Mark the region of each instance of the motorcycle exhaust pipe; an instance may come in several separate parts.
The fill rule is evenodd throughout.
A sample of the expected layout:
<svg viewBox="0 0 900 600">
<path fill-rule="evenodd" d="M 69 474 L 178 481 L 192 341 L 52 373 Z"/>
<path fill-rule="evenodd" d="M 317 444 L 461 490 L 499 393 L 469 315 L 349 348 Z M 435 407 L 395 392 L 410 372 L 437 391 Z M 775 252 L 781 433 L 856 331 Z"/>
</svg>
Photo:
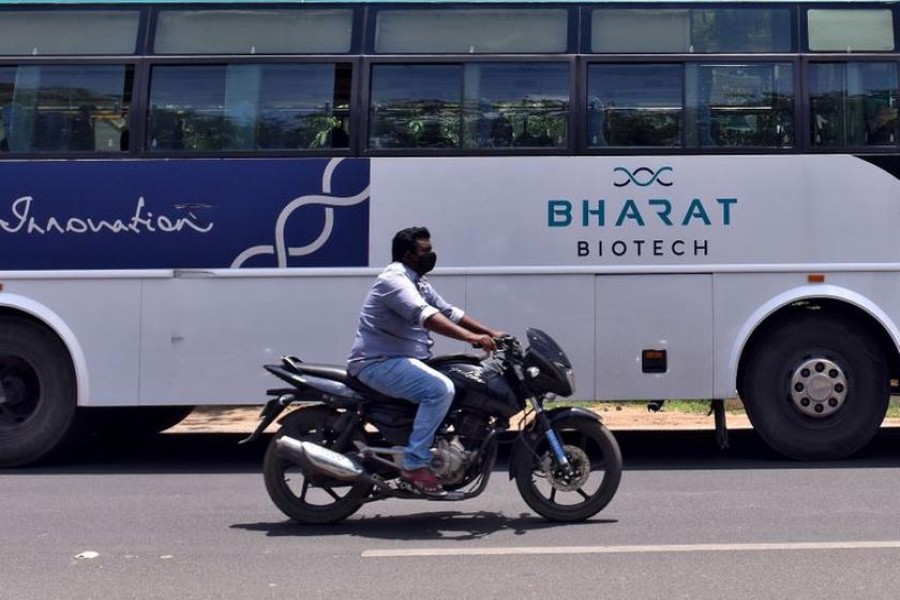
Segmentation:
<svg viewBox="0 0 900 600">
<path fill-rule="evenodd" d="M 351 458 L 311 442 L 303 441 L 287 436 L 282 436 L 276 440 L 277 452 L 281 457 L 292 461 L 305 468 L 345 481 L 355 481 L 369 478 L 361 465 Z"/>
</svg>

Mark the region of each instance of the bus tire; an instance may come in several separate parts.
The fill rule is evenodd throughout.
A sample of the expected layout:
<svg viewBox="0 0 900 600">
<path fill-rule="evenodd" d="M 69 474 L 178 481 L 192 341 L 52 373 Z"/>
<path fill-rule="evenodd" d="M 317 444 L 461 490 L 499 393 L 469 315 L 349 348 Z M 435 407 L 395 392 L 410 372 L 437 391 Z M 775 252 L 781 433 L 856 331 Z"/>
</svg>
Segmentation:
<svg viewBox="0 0 900 600">
<path fill-rule="evenodd" d="M 72 427 L 76 412 L 77 398 L 75 373 L 70 355 L 61 340 L 50 330 L 37 322 L 15 317 L 0 317 L 0 467 L 20 466 L 34 462 L 46 456 L 61 445 Z"/>
<path fill-rule="evenodd" d="M 827 316 L 801 315 L 782 324 L 772 331 L 753 349 L 743 372 L 742 398 L 753 428 L 769 446 L 786 457 L 801 460 L 828 460 L 844 458 L 856 452 L 873 438 L 885 417 L 890 397 L 888 366 L 875 341 L 864 329 L 842 320 Z"/>
</svg>

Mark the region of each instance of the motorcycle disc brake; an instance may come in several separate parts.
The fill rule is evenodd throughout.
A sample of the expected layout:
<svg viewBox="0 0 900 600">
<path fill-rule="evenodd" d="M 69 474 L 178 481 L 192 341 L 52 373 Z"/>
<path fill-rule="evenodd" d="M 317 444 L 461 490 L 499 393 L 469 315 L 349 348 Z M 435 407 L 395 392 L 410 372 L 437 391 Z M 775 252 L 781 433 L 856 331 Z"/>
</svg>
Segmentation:
<svg viewBox="0 0 900 600">
<path fill-rule="evenodd" d="M 563 450 L 569 462 L 571 471 L 567 472 L 562 466 L 555 464 L 553 456 L 549 453 L 544 456 L 541 467 L 548 481 L 555 490 L 566 492 L 579 490 L 587 480 L 590 474 L 590 460 L 588 456 L 580 447 L 564 445 Z"/>
</svg>

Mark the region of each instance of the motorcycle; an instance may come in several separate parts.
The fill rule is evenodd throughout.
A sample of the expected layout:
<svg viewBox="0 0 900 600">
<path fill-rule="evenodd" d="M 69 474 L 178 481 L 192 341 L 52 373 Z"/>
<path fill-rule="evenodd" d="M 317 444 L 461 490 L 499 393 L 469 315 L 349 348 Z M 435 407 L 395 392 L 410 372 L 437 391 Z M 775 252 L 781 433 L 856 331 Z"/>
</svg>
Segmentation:
<svg viewBox="0 0 900 600">
<path fill-rule="evenodd" d="M 513 335 L 496 338 L 497 349 L 483 358 L 465 354 L 436 357 L 425 362 L 454 381 L 456 392 L 450 409 L 434 439 L 431 468 L 446 492 L 439 496 L 423 493 L 399 477 L 402 454 L 418 407 L 409 401 L 386 397 L 349 375 L 343 367 L 306 363 L 294 356 L 284 356 L 280 365 L 265 365 L 265 369 L 292 387 L 269 390 L 270 399 L 261 412 L 258 427 L 243 443 L 257 439 L 288 407 L 295 407 L 279 420 L 280 428 L 269 443 L 264 460 L 264 478 L 267 491 L 278 508 L 291 519 L 304 524 L 333 524 L 348 518 L 366 503 L 390 498 L 458 501 L 476 497 L 485 490 L 497 458 L 499 434 L 509 431 L 511 418 L 525 411 L 524 425 L 516 433 L 509 455 L 509 476 L 530 508 L 548 520 L 563 522 L 585 521 L 599 512 L 612 500 L 621 479 L 622 457 L 617 442 L 596 413 L 579 407 L 544 408 L 545 401 L 556 396 L 569 397 L 574 391 L 572 363 L 550 335 L 533 328 L 527 330 L 527 349 Z"/>
</svg>

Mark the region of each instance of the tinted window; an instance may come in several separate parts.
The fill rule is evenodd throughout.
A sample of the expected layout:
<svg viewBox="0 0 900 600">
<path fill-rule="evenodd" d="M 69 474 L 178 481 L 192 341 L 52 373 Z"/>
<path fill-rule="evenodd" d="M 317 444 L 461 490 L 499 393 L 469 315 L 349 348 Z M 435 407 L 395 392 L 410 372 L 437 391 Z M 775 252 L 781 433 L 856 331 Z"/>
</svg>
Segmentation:
<svg viewBox="0 0 900 600">
<path fill-rule="evenodd" d="M 350 51 L 353 17 L 351 10 L 164 10 L 159 13 L 153 50 L 159 54 L 271 54 L 346 53 Z"/>
<path fill-rule="evenodd" d="M 856 62 L 852 63 L 827 63 L 810 65 L 810 85 L 811 133 L 813 145 L 823 147 L 893 145 L 898 141 L 898 63 L 880 63 Z"/>
<path fill-rule="evenodd" d="M 77 151 L 116 152 L 126 149 L 128 144 L 128 117 L 131 101 L 133 70 L 131 66 L 113 65 L 70 66 L 34 66 L 0 67 L 0 150 L 7 152 L 66 152 Z"/>
<path fill-rule="evenodd" d="M 382 10 L 377 16 L 374 47 L 377 53 L 449 53 L 468 54 L 491 53 L 564 53 L 568 46 L 568 13 L 561 9 L 474 9 L 408 10 Z"/>
<path fill-rule="evenodd" d="M 27 56 L 70 55 L 131 54 L 135 52 L 141 14 L 137 11 L 99 10 L 95 11 L 0 11 L 0 55 L 23 55 Z"/>
<path fill-rule="evenodd" d="M 183 151 L 235 151 L 343 148 L 348 146 L 349 125 L 348 121 L 351 66 L 343 64 L 242 64 L 236 65 L 157 66 L 151 74 L 150 107 L 147 142 L 148 150 Z"/>
<path fill-rule="evenodd" d="M 632 147 L 659 146 L 666 147 L 682 145 L 683 111 L 683 67 L 679 65 L 604 65 L 590 65 L 588 73 L 587 142 L 589 147 L 617 146 Z"/>
<path fill-rule="evenodd" d="M 374 65 L 372 71 L 369 145 L 373 148 L 413 148 L 432 147 L 447 148 L 460 146 L 460 135 L 463 69 L 461 65 Z"/>
<path fill-rule="evenodd" d="M 372 148 L 442 148 L 497 149 L 513 147 L 561 147 L 566 146 L 569 108 L 569 65 L 554 63 L 471 63 L 435 65 L 375 65 L 372 72 L 371 112 L 369 141 Z"/>
<path fill-rule="evenodd" d="M 591 52 L 603 53 L 747 53 L 790 52 L 794 47 L 791 22 L 791 11 L 787 8 L 767 9 L 745 8 L 727 9 L 599 9 L 591 11 Z"/>
<path fill-rule="evenodd" d="M 687 129 L 689 145 L 705 147 L 766 147 L 773 148 L 788 147 L 794 145 L 793 100 L 793 66 L 788 63 L 725 65 L 686 65 L 686 92 L 692 123 Z"/>
<path fill-rule="evenodd" d="M 466 110 L 464 148 L 545 147 L 564 147 L 567 142 L 569 99 L 569 68 L 567 64 L 496 64 L 468 64 L 465 71 L 465 106 L 473 110 Z"/>
<path fill-rule="evenodd" d="M 841 52 L 864 51 L 891 51 L 895 48 L 892 13 L 889 9 L 867 10 L 859 10 L 809 9 L 808 14 L 809 44 L 811 51 L 834 51 Z"/>
</svg>

